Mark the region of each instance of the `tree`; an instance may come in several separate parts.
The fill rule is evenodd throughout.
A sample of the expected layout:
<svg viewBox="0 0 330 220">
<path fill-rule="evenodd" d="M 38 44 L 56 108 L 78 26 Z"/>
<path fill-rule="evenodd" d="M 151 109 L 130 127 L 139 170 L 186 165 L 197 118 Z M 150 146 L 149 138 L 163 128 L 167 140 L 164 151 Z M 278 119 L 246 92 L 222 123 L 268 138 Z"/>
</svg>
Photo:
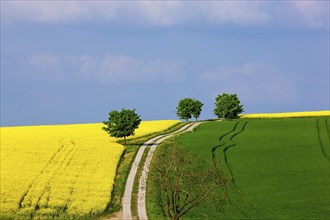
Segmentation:
<svg viewBox="0 0 330 220">
<path fill-rule="evenodd" d="M 103 129 L 104 130 L 112 137 L 120 138 L 124 137 L 124 144 L 126 144 L 126 137 L 127 137 L 134 134 L 135 129 L 139 127 L 141 120 L 139 115 L 135 113 L 135 109 L 131 110 L 123 108 L 120 112 L 115 110 L 109 112 L 109 116 L 108 121 L 103 122 L 105 126 Z"/>
<path fill-rule="evenodd" d="M 227 190 L 230 182 L 229 178 L 227 177 L 215 167 L 206 168 L 202 165 L 207 163 L 195 155 L 188 151 L 184 151 L 178 144 L 164 144 L 155 154 L 152 167 L 155 172 L 151 172 L 151 174 L 159 186 L 156 190 L 161 190 L 162 197 L 162 201 L 167 217 L 173 220 L 178 220 L 198 206 L 204 206 L 211 207 L 221 212 L 225 203 L 227 202 L 228 198 Z"/>
<path fill-rule="evenodd" d="M 202 109 L 202 107 L 204 104 L 198 100 L 194 100 L 192 115 L 196 120 L 196 122 L 199 117 L 201 113 Z"/>
<path fill-rule="evenodd" d="M 176 112 L 177 116 L 181 119 L 185 119 L 187 121 L 191 118 L 193 117 L 197 119 L 199 116 L 202 110 L 203 103 L 200 102 L 200 101 L 190 98 L 185 98 L 180 100 L 177 107 L 176 106 L 177 111 Z"/>
<path fill-rule="evenodd" d="M 237 94 L 228 94 L 224 93 L 222 94 L 217 96 L 215 104 L 216 106 L 214 110 L 214 114 L 219 118 L 230 119 L 234 119 L 238 117 L 238 114 L 242 113 L 244 110 L 243 105 L 241 105 L 239 100 L 237 96 Z"/>
<path fill-rule="evenodd" d="M 181 99 L 178 104 L 176 114 L 177 114 L 179 118 L 184 119 L 187 121 L 192 117 L 191 115 L 193 110 L 194 100 L 190 98 L 183 98 L 185 99 Z"/>
</svg>

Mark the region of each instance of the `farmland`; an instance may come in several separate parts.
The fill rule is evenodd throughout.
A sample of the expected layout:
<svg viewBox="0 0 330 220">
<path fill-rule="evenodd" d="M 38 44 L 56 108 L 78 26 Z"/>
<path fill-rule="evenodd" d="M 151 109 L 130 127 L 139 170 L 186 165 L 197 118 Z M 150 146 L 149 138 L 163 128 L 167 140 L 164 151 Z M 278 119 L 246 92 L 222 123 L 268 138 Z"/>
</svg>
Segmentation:
<svg viewBox="0 0 330 220">
<path fill-rule="evenodd" d="M 79 125 L 35 126 L 13 127 L 1 127 L 1 218 L 25 219 L 30 218 L 84 218 L 98 215 L 104 212 L 109 205 L 118 163 L 125 147 L 117 143 L 118 139 L 109 137 L 102 129 L 103 124 L 81 124 Z M 168 121 L 158 121 L 142 122 L 139 128 L 135 133 L 135 138 L 166 129 L 179 122 L 174 120 Z"/>
<path fill-rule="evenodd" d="M 246 118 L 244 119 L 251 118 L 286 118 L 305 117 L 315 117 L 326 116 L 330 116 L 330 110 L 324 110 L 322 111 L 317 111 L 299 112 L 291 112 L 273 113 L 268 113 L 250 114 L 242 114 L 241 113 L 240 118 Z"/>
<path fill-rule="evenodd" d="M 263 119 L 241 119 L 232 121 L 214 122 L 206 122 L 199 126 L 194 133 L 185 134 L 175 139 L 181 145 L 184 150 L 196 153 L 204 160 L 202 167 L 213 166 L 213 161 L 232 179 L 232 183 L 228 190 L 229 198 L 222 214 L 209 207 L 197 207 L 184 218 L 221 219 L 327 219 L 330 214 L 330 200 L 329 189 L 330 183 L 329 156 L 330 148 L 329 137 L 330 123 L 329 118 L 323 117 L 305 118 Z M 148 203 L 149 219 L 164 218 L 160 198 L 152 198 L 151 196 L 160 195 L 149 190 Z M 154 185 L 149 186 L 153 190 L 157 189 Z M 152 183 L 152 179 L 148 179 L 148 183 Z"/>
</svg>

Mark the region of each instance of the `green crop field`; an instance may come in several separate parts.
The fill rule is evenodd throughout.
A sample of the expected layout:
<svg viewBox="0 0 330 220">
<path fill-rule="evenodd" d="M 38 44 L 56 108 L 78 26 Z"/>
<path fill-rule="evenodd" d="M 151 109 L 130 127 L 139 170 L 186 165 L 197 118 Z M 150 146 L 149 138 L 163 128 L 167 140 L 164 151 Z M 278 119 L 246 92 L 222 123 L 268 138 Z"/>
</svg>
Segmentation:
<svg viewBox="0 0 330 220">
<path fill-rule="evenodd" d="M 330 166 L 329 162 L 330 146 L 329 140 L 330 120 L 324 117 L 316 118 L 280 119 L 261 119 L 239 120 L 219 122 L 206 122 L 199 126 L 195 132 L 180 136 L 175 141 L 179 142 L 185 150 L 194 152 L 200 155 L 207 162 L 204 162 L 205 167 L 212 166 L 214 162 L 233 178 L 233 183 L 229 189 L 230 204 L 226 204 L 223 213 L 218 213 L 207 207 L 198 207 L 184 218 L 233 219 L 327 219 L 330 215 Z M 148 205 L 149 217 L 153 219 L 162 217 L 161 207 L 157 199 L 151 197 L 156 194 L 151 192 L 148 198 Z M 156 186 L 150 184 L 151 189 Z M 149 179 L 148 184 L 153 182 Z"/>
</svg>

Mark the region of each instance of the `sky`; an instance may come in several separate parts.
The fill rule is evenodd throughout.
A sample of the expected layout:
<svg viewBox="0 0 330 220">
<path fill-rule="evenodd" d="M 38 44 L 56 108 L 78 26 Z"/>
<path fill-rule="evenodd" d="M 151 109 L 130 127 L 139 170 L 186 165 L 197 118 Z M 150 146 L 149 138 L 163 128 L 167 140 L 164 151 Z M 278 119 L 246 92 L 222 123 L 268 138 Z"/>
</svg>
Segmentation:
<svg viewBox="0 0 330 220">
<path fill-rule="evenodd" d="M 84 123 L 101 122 L 107 120 L 109 111 L 125 108 L 135 109 L 143 120 L 177 119 L 175 112 L 179 100 L 188 97 L 197 99 L 204 103 L 201 119 L 214 118 L 215 97 L 223 93 L 236 93 L 244 107 L 245 113 L 256 113 L 298 111 L 325 110 L 330 109 L 329 84 L 329 1 L 164 1 L 28 1 L 17 1 L 1 0 L 1 126 Z"/>
</svg>

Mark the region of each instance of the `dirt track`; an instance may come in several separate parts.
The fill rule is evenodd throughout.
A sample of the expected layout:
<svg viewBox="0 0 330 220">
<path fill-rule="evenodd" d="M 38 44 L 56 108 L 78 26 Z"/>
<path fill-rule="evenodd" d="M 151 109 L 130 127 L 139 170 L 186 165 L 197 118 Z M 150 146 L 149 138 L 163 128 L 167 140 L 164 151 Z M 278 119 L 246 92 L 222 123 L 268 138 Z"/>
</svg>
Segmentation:
<svg viewBox="0 0 330 220">
<path fill-rule="evenodd" d="M 171 137 L 176 134 L 191 131 L 201 123 L 196 121 L 195 123 L 191 123 L 184 126 L 180 129 L 172 133 L 158 136 L 149 140 L 142 145 L 139 150 L 136 156 L 130 171 L 128 178 L 126 182 L 125 190 L 122 202 L 123 206 L 122 210 L 115 216 L 110 219 L 117 219 L 130 220 L 132 219 L 131 206 L 132 193 L 135 176 L 136 176 L 138 167 L 145 149 L 149 146 L 152 145 L 148 154 L 140 179 L 139 183 L 138 200 L 138 214 L 140 220 L 144 220 L 148 219 L 146 209 L 145 197 L 146 191 L 146 182 L 150 164 L 154 151 L 159 144 L 166 139 Z"/>
</svg>

